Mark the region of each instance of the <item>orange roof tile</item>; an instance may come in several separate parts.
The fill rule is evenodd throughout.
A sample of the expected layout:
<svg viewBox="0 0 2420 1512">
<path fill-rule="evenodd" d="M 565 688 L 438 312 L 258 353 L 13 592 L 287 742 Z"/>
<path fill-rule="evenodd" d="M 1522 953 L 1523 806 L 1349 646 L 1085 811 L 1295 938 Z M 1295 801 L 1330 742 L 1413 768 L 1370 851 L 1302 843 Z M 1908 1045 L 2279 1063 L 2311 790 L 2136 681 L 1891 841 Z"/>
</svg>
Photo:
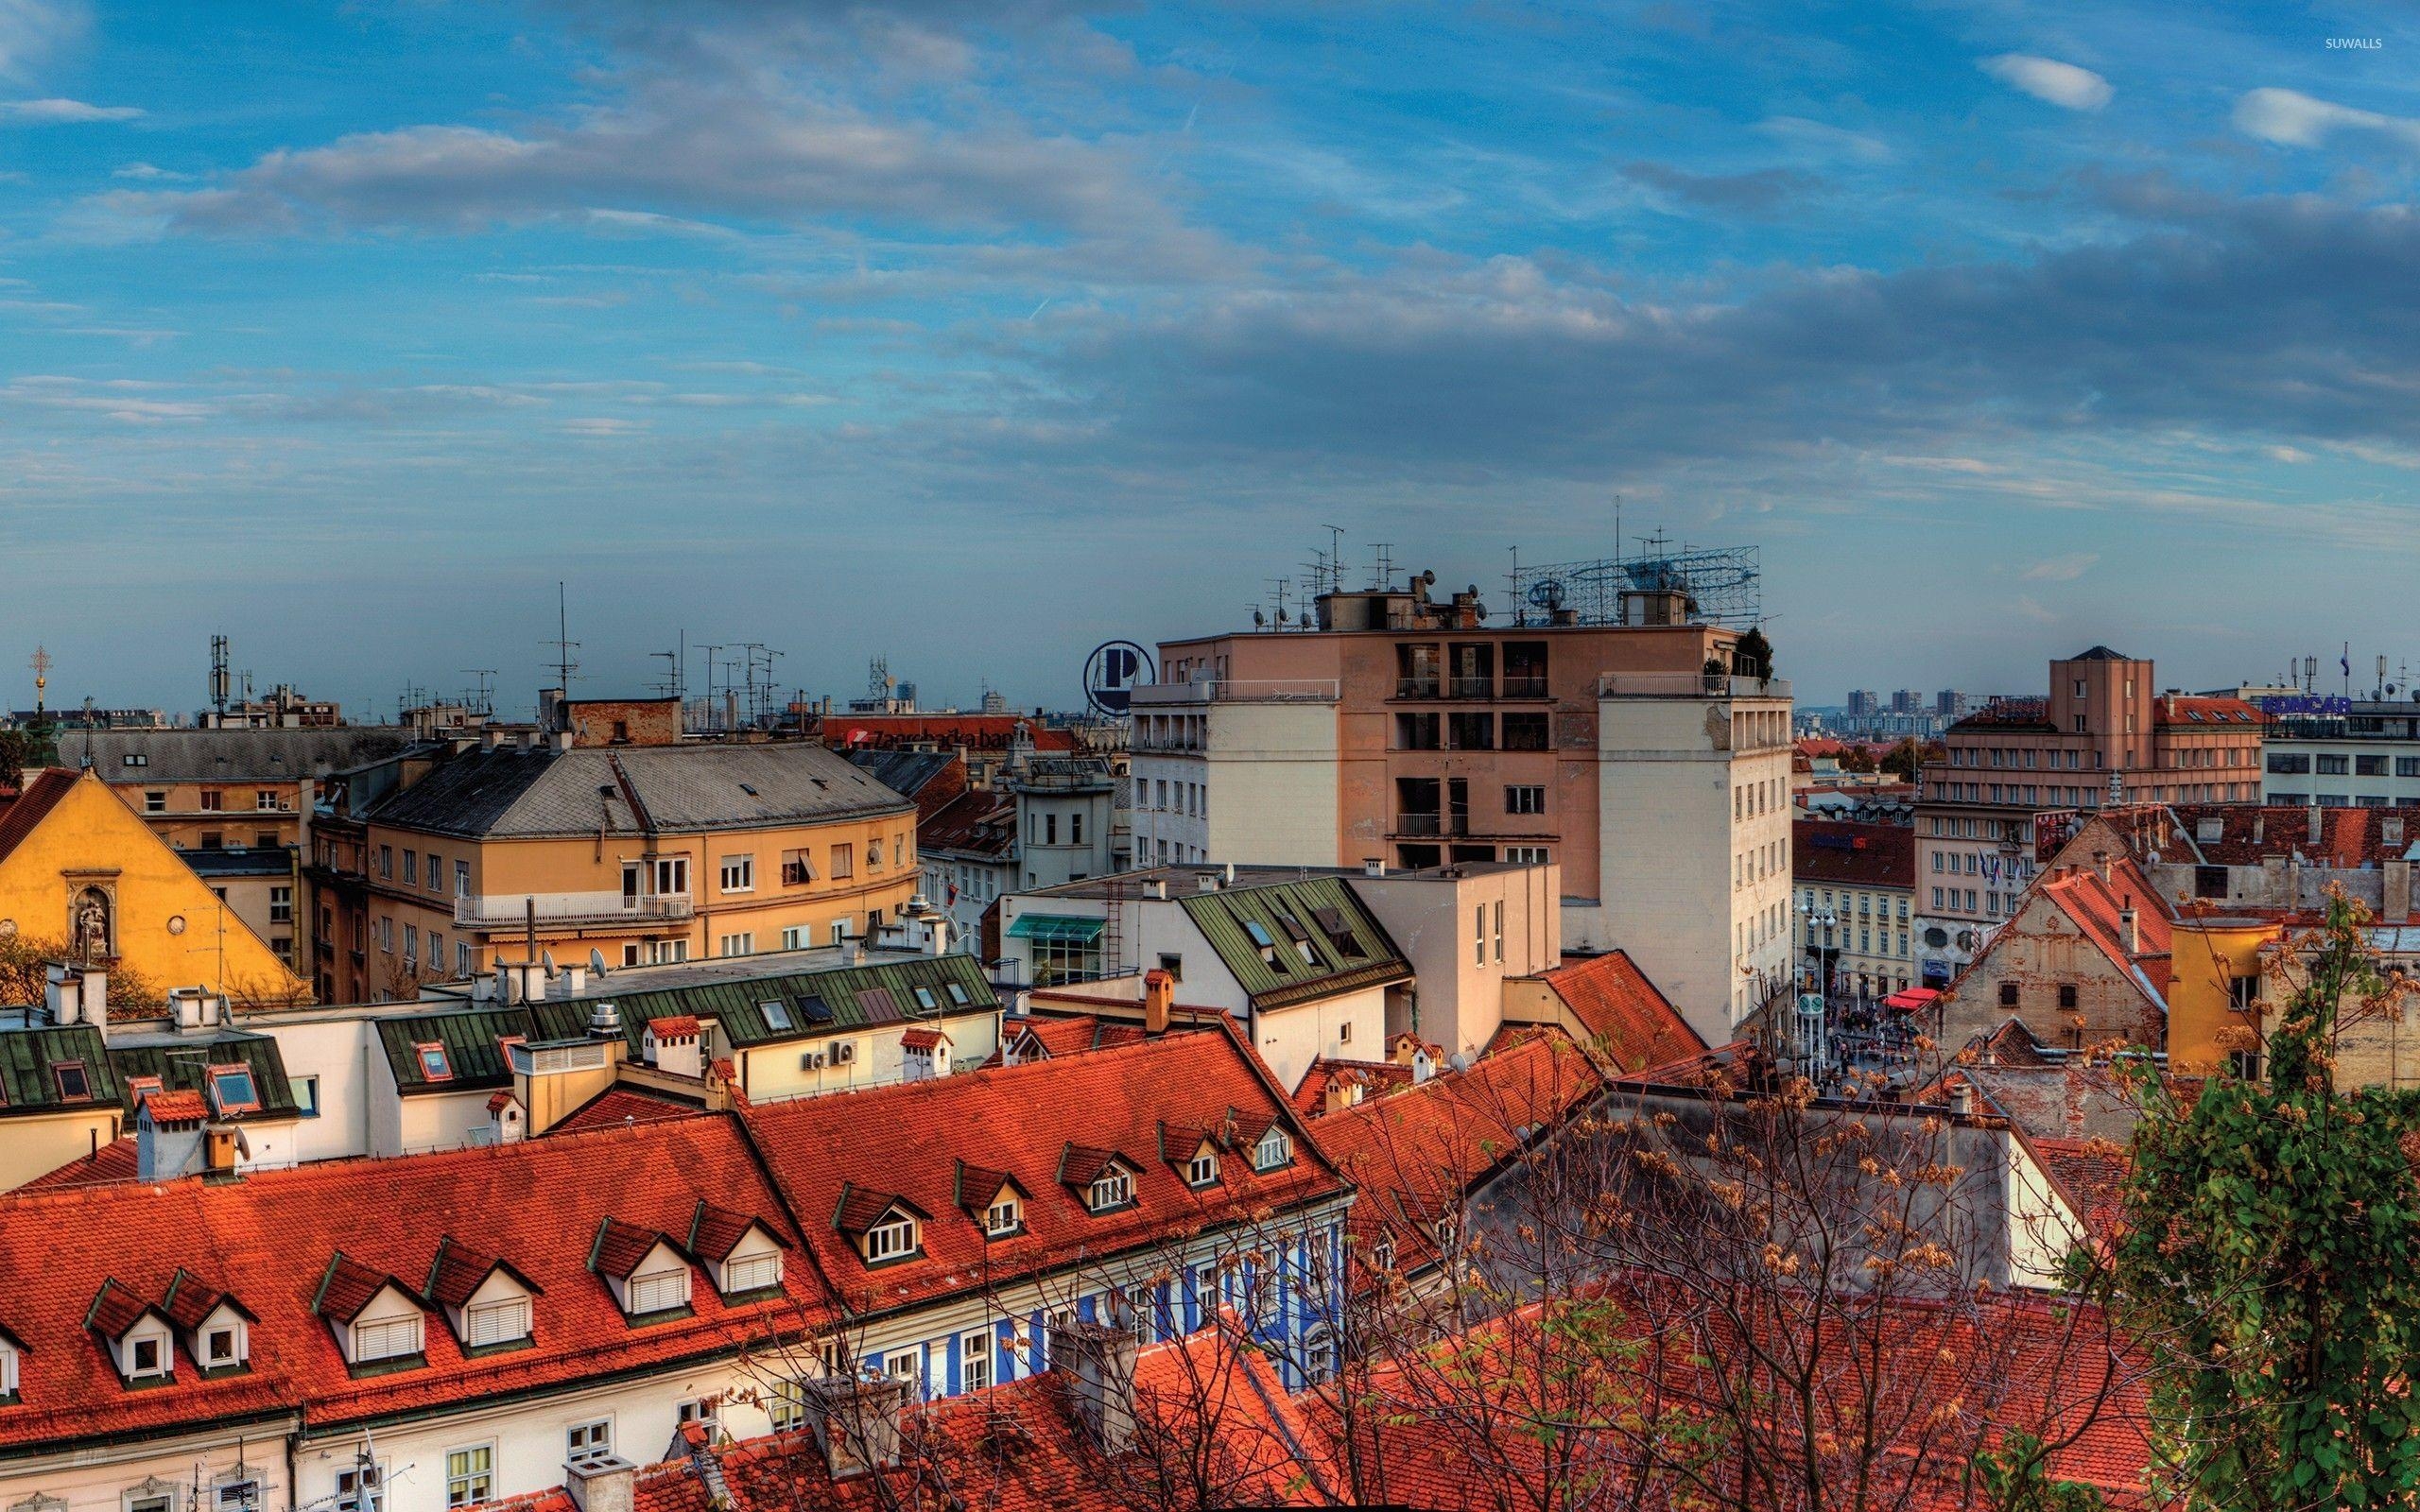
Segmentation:
<svg viewBox="0 0 2420 1512">
<path fill-rule="evenodd" d="M 1222 1160 L 1218 1185 L 1197 1192 L 1150 1155 L 1163 1119 L 1207 1127 L 1291 1115 L 1265 1069 L 1231 1027 L 1223 1032 L 1174 1034 L 1078 1057 L 752 1108 L 744 1114 L 769 1168 L 807 1224 L 803 1239 L 850 1307 L 868 1314 L 945 1294 L 979 1273 L 995 1285 L 1068 1262 L 1148 1246 L 1202 1224 L 1340 1195 L 1343 1182 L 1314 1150 L 1300 1148 L 1288 1166 L 1259 1174 L 1247 1160 Z M 869 1268 L 837 1222 L 859 1219 L 865 1191 L 905 1200 L 925 1214 L 920 1257 Z M 959 1206 L 961 1160 L 1007 1175 L 1028 1194 L 1020 1236 L 992 1241 Z M 1092 1214 L 1065 1178 L 1097 1168 L 1115 1153 L 1135 1168 L 1133 1204 L 1112 1213 Z"/>
<path fill-rule="evenodd" d="M 1704 1052 L 1709 1047 L 1624 951 L 1617 950 L 1553 969 L 1539 978 L 1583 1025 L 1591 1040 L 1590 1048 L 1607 1057 L 1618 1072 L 1631 1073 Z"/>
<path fill-rule="evenodd" d="M 147 1116 L 155 1125 L 205 1123 L 210 1113 L 200 1091 L 191 1090 L 150 1091 L 142 1100 L 139 1112 Z"/>
<path fill-rule="evenodd" d="M 130 1135 L 100 1146 L 95 1153 L 74 1160 L 13 1189 L 19 1193 L 87 1186 L 134 1179 L 140 1167 L 137 1138 Z"/>
</svg>

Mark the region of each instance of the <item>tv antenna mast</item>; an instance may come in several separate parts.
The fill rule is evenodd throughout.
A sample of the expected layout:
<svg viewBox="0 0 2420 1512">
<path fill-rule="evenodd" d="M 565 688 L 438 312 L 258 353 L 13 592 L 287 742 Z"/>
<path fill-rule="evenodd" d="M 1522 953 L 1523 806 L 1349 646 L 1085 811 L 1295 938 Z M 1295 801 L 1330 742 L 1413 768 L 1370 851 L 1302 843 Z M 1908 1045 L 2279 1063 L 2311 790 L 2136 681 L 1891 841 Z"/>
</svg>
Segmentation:
<svg viewBox="0 0 2420 1512">
<path fill-rule="evenodd" d="M 493 680 L 499 669 L 460 669 L 461 675 L 475 678 L 475 687 L 469 691 L 469 712 L 482 718 L 493 717 Z"/>
<path fill-rule="evenodd" d="M 580 643 L 569 641 L 567 631 L 567 599 L 564 583 L 559 579 L 558 587 L 559 608 L 559 635 L 553 641 L 541 643 L 555 647 L 557 651 L 556 665 L 559 688 L 565 698 L 569 697 L 571 679 L 579 665 L 570 653 L 579 648 Z"/>
</svg>

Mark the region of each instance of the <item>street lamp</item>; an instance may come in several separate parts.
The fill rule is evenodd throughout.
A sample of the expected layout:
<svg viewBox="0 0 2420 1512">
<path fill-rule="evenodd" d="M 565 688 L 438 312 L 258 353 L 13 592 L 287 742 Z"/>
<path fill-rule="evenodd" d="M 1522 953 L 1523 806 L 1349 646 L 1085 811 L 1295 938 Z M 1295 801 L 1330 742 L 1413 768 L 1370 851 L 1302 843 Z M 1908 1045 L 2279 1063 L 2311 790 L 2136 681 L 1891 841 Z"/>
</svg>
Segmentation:
<svg viewBox="0 0 2420 1512">
<path fill-rule="evenodd" d="M 1811 990 L 1802 993 L 1798 1000 L 1800 1040 L 1811 1066 L 1819 1070 L 1829 1056 L 1830 997 L 1840 946 L 1833 943 L 1833 933 L 1840 923 L 1840 917 L 1828 906 L 1818 911 L 1810 899 L 1802 899 L 1798 907 L 1802 918 L 1806 950 L 1817 958 L 1816 978 Z M 1823 932 L 1820 940 L 1815 931 L 1820 925 Z"/>
</svg>

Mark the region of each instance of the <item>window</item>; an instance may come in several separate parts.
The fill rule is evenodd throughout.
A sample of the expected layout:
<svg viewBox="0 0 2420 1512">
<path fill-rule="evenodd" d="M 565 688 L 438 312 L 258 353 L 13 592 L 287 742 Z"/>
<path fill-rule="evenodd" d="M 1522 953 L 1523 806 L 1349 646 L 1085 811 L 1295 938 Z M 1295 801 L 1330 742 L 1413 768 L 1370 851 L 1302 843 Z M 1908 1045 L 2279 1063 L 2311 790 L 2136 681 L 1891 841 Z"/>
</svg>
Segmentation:
<svg viewBox="0 0 2420 1512">
<path fill-rule="evenodd" d="M 434 1082 L 452 1079 L 453 1074 L 445 1048 L 439 1042 L 415 1043 L 414 1049 L 423 1080 Z"/>
<path fill-rule="evenodd" d="M 2061 1009 L 2073 1010 L 2078 1006 L 2078 988 L 2074 983 L 2059 984 L 2057 990 L 2057 1004 Z"/>
<path fill-rule="evenodd" d="M 527 1338 L 530 1332 L 528 1301 L 522 1297 L 513 1297 L 473 1306 L 466 1313 L 466 1343 L 473 1348 L 497 1345 Z"/>
<path fill-rule="evenodd" d="M 921 1348 L 893 1352 L 884 1362 L 884 1373 L 893 1379 L 913 1383 L 918 1380 L 921 1370 L 923 1351 Z"/>
<path fill-rule="evenodd" d="M 253 1074 L 247 1064 L 212 1065 L 208 1071 L 208 1081 L 212 1101 L 221 1116 L 259 1110 L 261 1104 Z"/>
<path fill-rule="evenodd" d="M 409 1357 L 422 1353 L 422 1317 L 415 1314 L 394 1318 L 359 1322 L 353 1325 L 354 1361 L 357 1364 Z"/>
<path fill-rule="evenodd" d="M 910 1257 L 918 1250 L 918 1226 L 912 1215 L 895 1214 L 867 1229 L 864 1239 L 864 1255 L 869 1263 Z"/>
<path fill-rule="evenodd" d="M 2316 756 L 2315 769 L 2319 775 L 2347 775 L 2349 763 L 2348 757 L 2341 754 L 2323 754 Z"/>
<path fill-rule="evenodd" d="M 736 1258 L 723 1262 L 722 1281 L 724 1293 L 732 1296 L 771 1289 L 780 1285 L 783 1274 L 783 1260 L 778 1250 Z"/>
<path fill-rule="evenodd" d="M 1351 1042 L 1353 1036 L 1353 1023 L 1348 1020 L 1339 1024 L 1339 1043 L 1347 1044 Z"/>
<path fill-rule="evenodd" d="M 129 752 L 122 755 L 122 765 L 128 767 L 139 767 L 147 765 L 147 753 Z"/>
<path fill-rule="evenodd" d="M 720 865 L 720 886 L 725 893 L 754 891 L 753 871 L 753 855 L 727 856 Z"/>
<path fill-rule="evenodd" d="M 1305 1338 L 1302 1367 L 1305 1385 L 1314 1385 L 1323 1383 L 1334 1376 L 1336 1371 L 1336 1346 L 1333 1333 L 1322 1327 L 1312 1330 Z"/>
<path fill-rule="evenodd" d="M 566 1461 L 574 1464 L 612 1458 L 614 1454 L 612 1419 L 607 1418 L 574 1424 L 566 1430 Z"/>
<path fill-rule="evenodd" d="M 1548 861 L 1548 847 L 1509 846 L 1504 849 L 1504 858 L 1508 863 L 1523 865 L 1542 865 Z"/>
<path fill-rule="evenodd" d="M 383 1512 L 383 1467 L 373 1464 L 357 1464 L 352 1468 L 339 1470 L 336 1477 L 335 1512 Z"/>
<path fill-rule="evenodd" d="M 812 948 L 812 926 L 787 926 L 783 929 L 781 936 L 781 949 L 785 951 L 794 951 Z"/>
<path fill-rule="evenodd" d="M 928 1010 L 938 1011 L 938 999 L 929 988 L 919 986 L 912 988 L 914 998 L 919 1005 Z"/>
<path fill-rule="evenodd" d="M 202 812 L 223 812 L 223 793 L 216 789 L 204 789 L 199 796 L 199 806 Z"/>
<path fill-rule="evenodd" d="M 215 1368 L 239 1363 L 237 1331 L 232 1327 L 220 1327 L 210 1331 L 204 1339 L 203 1363 L 207 1367 Z"/>
<path fill-rule="evenodd" d="M 291 923 L 293 919 L 293 887 L 289 885 L 280 885 L 269 887 L 269 919 L 272 923 Z"/>
<path fill-rule="evenodd" d="M 1475 906 L 1474 966 L 1484 965 L 1486 958 L 1487 927 L 1485 905 Z"/>
<path fill-rule="evenodd" d="M 2002 1007 L 2017 1007 L 2019 1001 L 2019 987 L 2016 982 L 2004 982 L 1999 985 L 1999 1003 Z"/>
<path fill-rule="evenodd" d="M 690 1296 L 690 1275 L 686 1267 L 677 1267 L 634 1275 L 626 1285 L 630 1315 L 638 1316 L 678 1309 L 688 1304 Z"/>
<path fill-rule="evenodd" d="M 832 847 L 830 858 L 830 875 L 835 881 L 854 877 L 854 847 L 846 844 L 839 844 Z"/>
<path fill-rule="evenodd" d="M 1021 1203 L 1014 1195 L 1003 1192 L 987 1209 L 985 1216 L 985 1232 L 989 1237 L 1006 1237 L 1017 1233 L 1022 1228 Z"/>
<path fill-rule="evenodd" d="M 753 954 L 753 932 L 748 932 L 719 936 L 717 954 L 724 956 L 739 956 Z"/>
<path fill-rule="evenodd" d="M 688 858 L 684 856 L 657 858 L 653 866 L 655 891 L 660 896 L 685 896 L 689 891 L 688 869 Z"/>
<path fill-rule="evenodd" d="M 301 1116 L 308 1118 L 320 1116 L 320 1077 L 316 1074 L 298 1074 L 290 1077 L 290 1083 Z"/>
<path fill-rule="evenodd" d="M 443 888 L 442 859 L 436 853 L 432 852 L 427 855 L 425 876 L 427 888 L 433 892 L 441 892 Z"/>
<path fill-rule="evenodd" d="M 470 866 L 466 860 L 457 860 L 454 864 L 454 887 L 455 897 L 465 898 L 471 896 Z"/>
<path fill-rule="evenodd" d="M 970 994 L 963 984 L 954 981 L 944 985 L 947 994 L 954 1005 L 964 1006 L 971 1004 Z M 1163 955 L 1163 962 L 1175 958 Z"/>
<path fill-rule="evenodd" d="M 987 1331 L 964 1334 L 959 1341 L 960 1356 L 960 1382 L 963 1392 L 976 1392 L 988 1389 L 992 1383 L 992 1336 Z"/>
<path fill-rule="evenodd" d="M 1501 726 L 1502 748 L 1511 751 L 1544 751 L 1549 749 L 1548 716 L 1546 713 L 1510 713 L 1503 715 Z"/>
<path fill-rule="evenodd" d="M 696 1423 L 704 1428 L 710 1436 L 719 1431 L 719 1399 L 694 1399 L 679 1402 L 677 1409 L 677 1421 L 683 1425 Z"/>
<path fill-rule="evenodd" d="M 167 1372 L 164 1362 L 163 1340 L 155 1335 L 132 1340 L 130 1354 L 130 1375 L 138 1378 L 160 1375 Z"/>
<path fill-rule="evenodd" d="M 1284 1127 L 1272 1126 L 1254 1146 L 1253 1164 L 1255 1170 L 1264 1172 L 1279 1168 L 1288 1163 L 1291 1158 L 1291 1137 Z"/>
<path fill-rule="evenodd" d="M 128 1094 L 139 1108 L 145 1097 L 164 1091 L 164 1079 L 158 1075 L 132 1075 L 125 1078 L 125 1087 Z"/>
<path fill-rule="evenodd" d="M 145 811 L 150 814 L 159 814 L 166 812 L 167 802 L 167 794 L 163 791 L 147 791 L 145 798 Z"/>
<path fill-rule="evenodd" d="M 1510 815 L 1539 815 L 1545 812 L 1546 788 L 1539 784 L 1509 785 L 1505 788 L 1505 812 Z"/>
<path fill-rule="evenodd" d="M 793 1028 L 794 1022 L 787 1005 L 780 999 L 769 999 L 759 1004 L 759 1009 L 769 1028 L 778 1032 L 787 1031 Z"/>
<path fill-rule="evenodd" d="M 260 1506 L 260 1485 L 256 1479 L 242 1478 L 223 1481 L 215 1489 L 216 1503 L 220 1512 L 248 1512 Z"/>
<path fill-rule="evenodd" d="M 776 1383 L 767 1396 L 766 1406 L 771 1427 L 775 1433 L 787 1433 L 801 1428 L 806 1421 L 804 1387 L 797 1382 L 785 1381 Z"/>
<path fill-rule="evenodd" d="M 492 1500 L 493 1490 L 493 1446 L 484 1445 L 448 1452 L 446 1455 L 446 1500 L 448 1507 L 461 1507 Z"/>
<path fill-rule="evenodd" d="M 1127 1206 L 1132 1201 L 1132 1185 L 1131 1174 L 1121 1169 L 1114 1168 L 1104 1172 L 1089 1185 L 1088 1205 L 1091 1211 L 1098 1213 Z"/>
<path fill-rule="evenodd" d="M 406 885 L 415 885 L 418 880 L 418 853 L 407 849 L 403 853 L 403 881 Z"/>
<path fill-rule="evenodd" d="M 781 862 L 781 884 L 785 886 L 803 885 L 814 880 L 815 875 L 809 853 L 804 848 L 784 851 Z"/>
<path fill-rule="evenodd" d="M 92 1095 L 88 1071 L 84 1062 L 79 1059 L 54 1063 L 51 1069 L 61 1100 L 68 1102 L 88 1102 Z"/>
<path fill-rule="evenodd" d="M 1207 1187 L 1216 1183 L 1219 1176 L 1218 1161 L 1215 1152 L 1205 1149 L 1198 1152 L 1188 1163 L 1186 1175 L 1188 1185 L 1197 1188 Z"/>
</svg>

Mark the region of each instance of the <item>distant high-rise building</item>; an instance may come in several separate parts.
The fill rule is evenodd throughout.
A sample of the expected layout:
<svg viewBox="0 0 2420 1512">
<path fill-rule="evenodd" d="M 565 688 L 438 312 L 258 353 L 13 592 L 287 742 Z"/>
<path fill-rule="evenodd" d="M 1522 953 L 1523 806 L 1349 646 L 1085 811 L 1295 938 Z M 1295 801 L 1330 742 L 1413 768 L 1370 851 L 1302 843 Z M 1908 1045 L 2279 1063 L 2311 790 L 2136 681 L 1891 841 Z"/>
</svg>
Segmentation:
<svg viewBox="0 0 2420 1512">
<path fill-rule="evenodd" d="M 1853 690 L 1848 694 L 1847 712 L 1851 721 L 1869 718 L 1879 711 L 1879 696 L 1871 690 Z"/>
<path fill-rule="evenodd" d="M 1936 694 L 1934 713 L 1946 719 L 1962 718 L 1968 711 L 1969 701 L 1967 695 L 1956 690 L 1945 689 Z"/>
<path fill-rule="evenodd" d="M 1894 692 L 1892 697 L 1892 709 L 1894 713 L 1913 713 L 1921 712 L 1923 705 L 1921 696 L 1914 690 L 1903 689 Z"/>
</svg>

